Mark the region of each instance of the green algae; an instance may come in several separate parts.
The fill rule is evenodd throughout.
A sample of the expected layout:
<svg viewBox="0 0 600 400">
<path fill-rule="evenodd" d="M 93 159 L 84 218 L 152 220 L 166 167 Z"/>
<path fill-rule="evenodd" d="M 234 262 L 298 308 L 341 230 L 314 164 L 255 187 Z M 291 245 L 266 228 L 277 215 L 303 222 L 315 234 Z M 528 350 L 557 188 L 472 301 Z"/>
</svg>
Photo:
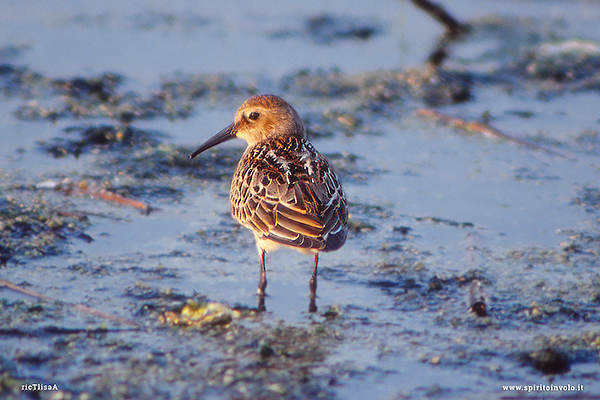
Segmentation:
<svg viewBox="0 0 600 400">
<path fill-rule="evenodd" d="M 6 265 L 9 260 L 23 258 L 27 259 L 59 254 L 67 250 L 68 243 L 73 239 L 88 241 L 94 240 L 83 232 L 88 225 L 86 216 L 74 215 L 59 209 L 54 208 L 40 196 L 31 200 L 20 200 L 14 197 L 0 197 L 0 238 L 2 242 L 0 249 L 2 264 Z"/>
</svg>

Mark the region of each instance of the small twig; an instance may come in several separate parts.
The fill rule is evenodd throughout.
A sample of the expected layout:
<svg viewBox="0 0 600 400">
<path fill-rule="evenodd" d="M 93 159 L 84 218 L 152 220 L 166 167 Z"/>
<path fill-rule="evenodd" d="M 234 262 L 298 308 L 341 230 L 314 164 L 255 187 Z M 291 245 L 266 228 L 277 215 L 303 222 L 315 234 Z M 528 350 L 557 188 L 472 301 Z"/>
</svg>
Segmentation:
<svg viewBox="0 0 600 400">
<path fill-rule="evenodd" d="M 85 306 L 81 304 L 75 304 L 61 301 L 60 302 L 82 312 L 104 319 L 132 326 L 139 327 L 137 323 L 131 320 L 118 316 L 102 312 L 93 308 Z M 0 287 L 5 287 L 10 290 L 24 294 L 44 301 L 51 302 L 59 301 L 29 289 L 23 288 L 12 283 L 6 280 L 0 279 Z"/>
<path fill-rule="evenodd" d="M 56 212 L 58 216 L 77 219 L 79 221 L 85 221 L 88 219 L 86 215 L 82 213 L 69 211 L 61 210 L 57 210 Z"/>
<path fill-rule="evenodd" d="M 434 68 L 434 69 L 440 67 L 445 59 L 448 57 L 448 53 L 446 49 L 447 41 L 443 39 L 439 43 L 435 50 L 431 53 L 427 59 L 426 63 Z"/>
<path fill-rule="evenodd" d="M 475 279 L 469 284 L 467 301 L 469 311 L 472 312 L 478 316 L 482 317 L 487 315 L 490 304 L 489 296 L 485 292 L 483 288 L 483 284 L 479 279 Z M 466 247 L 465 252 L 465 265 L 468 270 L 474 271 L 480 269 L 483 265 L 483 260 L 480 249 L 480 242 L 481 236 L 474 230 L 467 233 L 465 236 Z"/>
<path fill-rule="evenodd" d="M 449 37 L 450 38 L 455 38 L 466 30 L 465 26 L 439 5 L 428 0 L 411 0 L 415 5 L 425 11 L 444 26 Z"/>
<path fill-rule="evenodd" d="M 466 131 L 471 131 L 478 132 L 487 137 L 500 138 L 526 147 L 532 149 L 541 150 L 553 155 L 562 157 L 571 160 L 576 161 L 577 159 L 571 156 L 566 155 L 536 143 L 508 135 L 484 123 L 473 121 L 469 121 L 459 118 L 446 115 L 430 109 L 420 109 L 416 112 L 421 116 L 426 117 L 443 124 Z"/>
<path fill-rule="evenodd" d="M 50 181 L 42 182 L 35 186 L 39 189 L 53 189 L 61 192 L 65 194 L 82 194 L 101 199 L 106 201 L 128 206 L 136 208 L 147 214 L 152 209 L 149 205 L 141 201 L 132 199 L 110 191 L 104 188 L 99 188 L 94 184 L 89 185 L 85 180 L 78 183 L 73 183 L 66 180 L 62 182 Z"/>
<path fill-rule="evenodd" d="M 113 202 L 119 204 L 133 207 L 139 209 L 145 213 L 149 212 L 150 208 L 148 205 L 140 201 L 128 198 L 125 197 L 116 193 L 113 193 L 103 189 L 99 190 L 85 189 L 80 192 L 94 197 L 99 198 L 106 201 Z"/>
<path fill-rule="evenodd" d="M 2 286 L 14 291 L 42 300 L 50 302 L 53 300 L 47 296 L 44 295 L 28 289 L 23 288 L 12 283 L 6 280 L 0 279 L 0 287 Z"/>
<path fill-rule="evenodd" d="M 91 216 L 101 218 L 109 219 L 117 221 L 121 221 L 125 219 L 122 217 L 113 216 L 105 213 L 95 212 L 83 210 L 74 210 L 73 212 L 77 214 L 80 214 L 84 216 Z"/>
<path fill-rule="evenodd" d="M 110 332 L 122 332 L 135 330 L 137 329 L 113 329 L 97 328 L 93 329 L 81 328 L 68 328 L 53 326 L 48 326 L 43 328 L 31 330 L 24 330 L 16 328 L 0 328 L 0 336 L 27 337 L 45 337 L 49 335 L 69 335 L 82 333 L 91 334 L 102 334 Z"/>
<path fill-rule="evenodd" d="M 460 22 L 454 17 L 439 5 L 429 0 L 411 0 L 416 6 L 423 10 L 443 25 L 446 31 L 440 40 L 434 51 L 430 55 L 427 60 L 428 64 L 435 68 L 440 67 L 448 55 L 447 47 L 449 42 L 455 39 L 468 30 L 468 26 Z"/>
</svg>

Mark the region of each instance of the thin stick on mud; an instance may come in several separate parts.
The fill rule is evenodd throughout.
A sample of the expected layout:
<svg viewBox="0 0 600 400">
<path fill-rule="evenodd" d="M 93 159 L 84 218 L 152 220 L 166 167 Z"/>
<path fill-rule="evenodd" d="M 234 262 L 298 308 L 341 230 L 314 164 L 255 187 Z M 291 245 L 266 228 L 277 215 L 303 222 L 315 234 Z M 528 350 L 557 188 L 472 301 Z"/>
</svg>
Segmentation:
<svg viewBox="0 0 600 400">
<path fill-rule="evenodd" d="M 467 25 L 460 22 L 443 8 L 439 5 L 428 0 L 411 0 L 417 7 L 423 10 L 443 25 L 446 31 L 442 36 L 433 52 L 429 56 L 426 63 L 435 68 L 441 67 L 442 63 L 448 56 L 447 48 L 450 41 L 454 40 L 469 29 Z"/>
<path fill-rule="evenodd" d="M 61 210 L 57 210 L 56 212 L 58 216 L 73 218 L 78 220 L 79 221 L 85 221 L 88 219 L 86 215 L 84 213 L 72 211 Z"/>
<path fill-rule="evenodd" d="M 415 5 L 426 12 L 443 25 L 445 27 L 449 40 L 454 38 L 466 31 L 466 26 L 460 22 L 454 17 L 439 5 L 428 0 L 411 0 Z"/>
<path fill-rule="evenodd" d="M 47 296 L 29 289 L 23 288 L 3 279 L 0 279 L 0 287 L 4 287 L 10 290 L 23 294 L 48 302 L 59 302 L 82 312 L 104 319 L 136 327 L 140 327 L 137 323 L 131 320 L 118 316 L 102 312 L 93 308 L 80 304 L 76 304 L 55 300 Z"/>
<path fill-rule="evenodd" d="M 467 302 L 469 311 L 481 317 L 488 315 L 489 303 L 489 297 L 485 292 L 483 288 L 483 284 L 479 279 L 475 279 L 470 282 L 468 289 L 468 295 Z M 467 270 L 476 271 L 482 268 L 484 263 L 480 248 L 481 237 L 475 230 L 468 232 L 465 236 L 465 241 L 466 245 L 465 254 L 465 265 Z"/>
<path fill-rule="evenodd" d="M 74 183 L 67 181 L 60 182 L 52 181 L 47 181 L 39 184 L 37 188 L 52 189 L 62 192 L 66 195 L 77 194 L 81 194 L 86 195 L 106 201 L 135 208 L 140 210 L 147 215 L 152 209 L 149 205 L 141 201 L 129 198 L 100 187 L 94 184 L 90 185 L 85 181 Z"/>
<path fill-rule="evenodd" d="M 427 118 L 439 123 L 455 128 L 470 132 L 477 132 L 482 134 L 487 137 L 500 138 L 516 144 L 521 145 L 534 150 L 541 150 L 549 154 L 562 157 L 574 161 L 578 161 L 574 157 L 563 154 L 554 150 L 538 144 L 506 134 L 484 123 L 474 121 L 470 121 L 456 117 L 449 116 L 430 109 L 420 109 L 416 112 L 421 116 Z"/>
<path fill-rule="evenodd" d="M 147 214 L 150 210 L 150 207 L 146 204 L 140 201 L 128 198 L 118 194 L 104 190 L 94 190 L 86 189 L 81 192 L 89 195 L 93 197 L 99 198 L 106 201 L 133 207 L 138 209 Z"/>
<path fill-rule="evenodd" d="M 93 329 L 87 328 L 71 328 L 59 327 L 50 325 L 42 328 L 29 330 L 30 329 L 8 328 L 0 328 L 0 337 L 46 337 L 49 335 L 68 335 L 84 333 L 89 334 L 97 333 L 101 334 L 111 332 L 135 331 L 137 329 L 107 329 L 102 327 Z"/>
</svg>

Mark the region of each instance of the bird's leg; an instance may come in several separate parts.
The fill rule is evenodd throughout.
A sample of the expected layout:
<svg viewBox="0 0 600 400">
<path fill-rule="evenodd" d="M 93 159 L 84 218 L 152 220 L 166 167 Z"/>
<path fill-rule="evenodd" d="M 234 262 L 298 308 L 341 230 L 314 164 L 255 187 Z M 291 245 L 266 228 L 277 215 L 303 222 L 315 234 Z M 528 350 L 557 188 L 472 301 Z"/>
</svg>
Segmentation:
<svg viewBox="0 0 600 400">
<path fill-rule="evenodd" d="M 262 312 L 266 311 L 265 301 L 265 297 L 264 293 L 262 294 L 258 294 L 258 303 L 257 308 L 258 312 Z"/>
<path fill-rule="evenodd" d="M 261 263 L 260 278 L 257 292 L 260 294 L 264 295 L 266 287 L 267 287 L 266 270 L 265 262 L 266 254 L 265 250 L 261 250 Z"/>
<path fill-rule="evenodd" d="M 317 283 L 317 273 L 318 257 L 318 253 L 316 253 L 315 256 L 314 266 L 312 275 L 309 282 L 309 288 L 313 297 L 316 295 Z"/>
<path fill-rule="evenodd" d="M 308 312 L 313 313 L 317 312 L 316 300 L 317 280 L 318 253 L 315 254 L 315 259 L 313 273 L 309 281 L 310 296 L 310 300 Z"/>
<path fill-rule="evenodd" d="M 261 312 L 266 310 L 265 301 L 265 290 L 267 286 L 266 272 L 266 268 L 265 263 L 266 254 L 265 250 L 261 250 L 261 266 L 260 277 L 257 291 L 258 295 L 258 310 Z"/>
</svg>

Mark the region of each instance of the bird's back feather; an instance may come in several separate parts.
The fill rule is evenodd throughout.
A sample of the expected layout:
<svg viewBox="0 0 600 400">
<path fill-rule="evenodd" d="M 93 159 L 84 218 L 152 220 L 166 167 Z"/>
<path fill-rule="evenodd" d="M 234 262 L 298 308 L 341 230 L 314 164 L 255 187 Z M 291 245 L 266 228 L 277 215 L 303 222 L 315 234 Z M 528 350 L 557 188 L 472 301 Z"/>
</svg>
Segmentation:
<svg viewBox="0 0 600 400">
<path fill-rule="evenodd" d="M 340 248 L 346 240 L 348 211 L 346 199 L 338 179 L 326 160 L 318 153 L 306 139 L 294 136 L 286 136 L 264 141 L 248 148 L 242 157 L 233 178 L 230 197 L 233 216 L 243 225 L 253 230 L 261 247 L 262 241 L 285 245 L 308 251 L 331 251 Z"/>
</svg>

